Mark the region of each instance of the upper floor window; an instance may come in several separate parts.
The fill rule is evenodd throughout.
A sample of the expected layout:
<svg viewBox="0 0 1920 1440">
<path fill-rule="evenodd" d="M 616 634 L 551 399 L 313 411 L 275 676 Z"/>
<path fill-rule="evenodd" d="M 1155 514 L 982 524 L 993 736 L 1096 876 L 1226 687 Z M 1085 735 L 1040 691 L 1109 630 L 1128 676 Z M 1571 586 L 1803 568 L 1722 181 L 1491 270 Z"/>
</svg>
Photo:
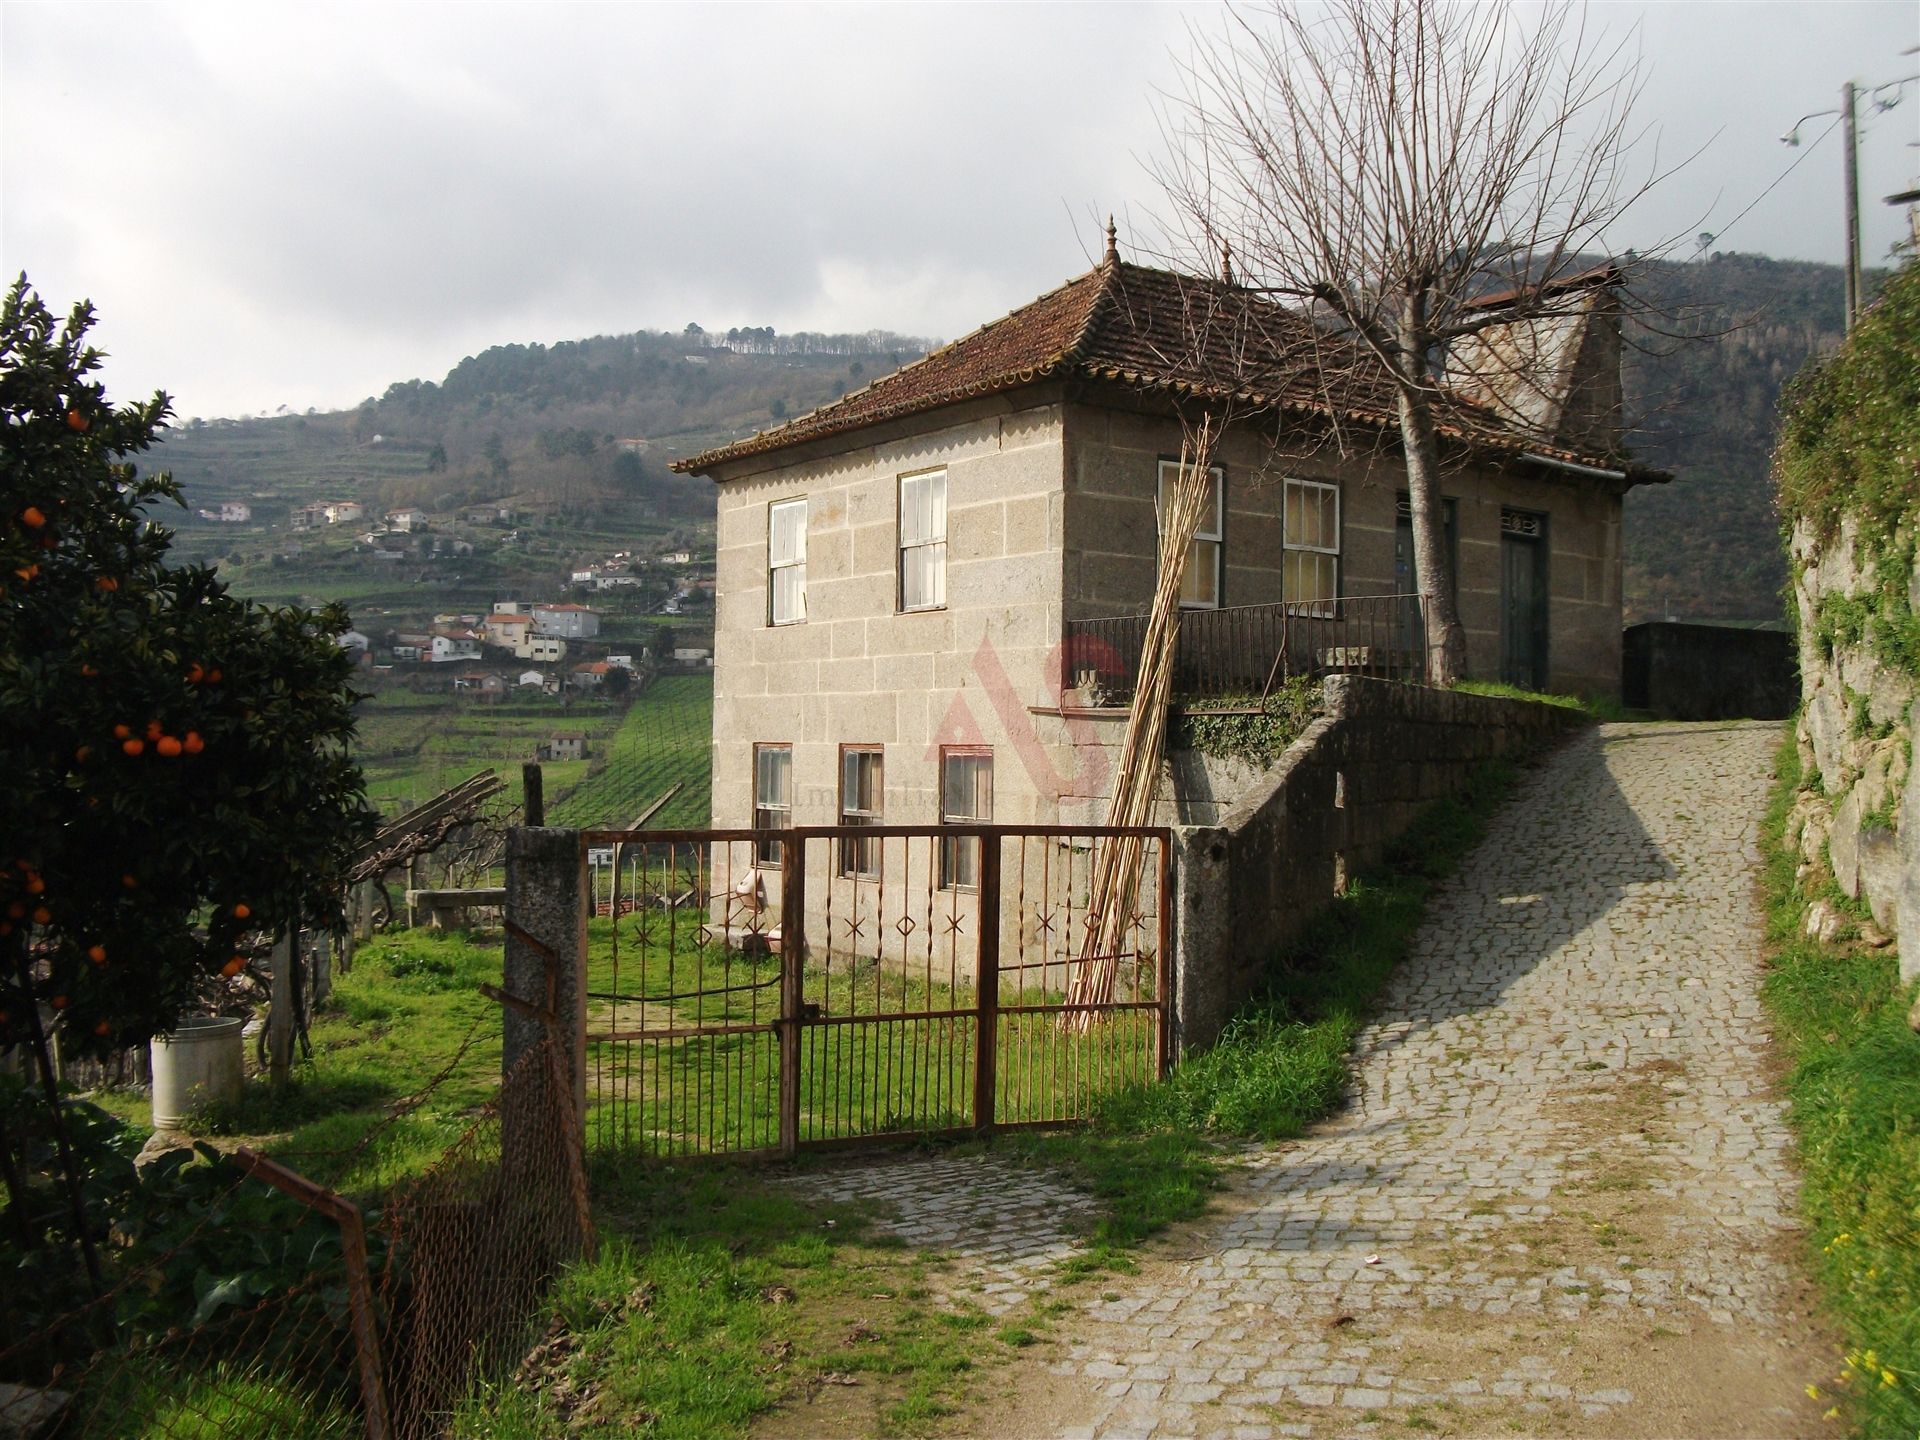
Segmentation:
<svg viewBox="0 0 1920 1440">
<path fill-rule="evenodd" d="M 947 532 L 946 472 L 942 470 L 899 477 L 899 580 L 900 610 L 907 611 L 945 608 L 946 600 L 945 571 Z"/>
<path fill-rule="evenodd" d="M 773 503 L 769 508 L 769 623 L 776 625 L 799 623 L 807 618 L 806 567 L 807 500 L 803 498 Z"/>
<path fill-rule="evenodd" d="M 948 825 L 984 825 L 992 822 L 993 758 L 990 749 L 942 748 L 941 793 L 941 823 Z M 978 889 L 982 842 L 973 836 L 943 837 L 940 843 L 940 884 L 942 888 Z"/>
<path fill-rule="evenodd" d="M 1218 466 L 1209 468 L 1207 494 L 1190 548 L 1182 580 L 1180 603 L 1183 608 L 1217 608 L 1221 605 L 1224 551 L 1224 474 Z M 1181 468 L 1179 462 L 1162 460 L 1159 465 L 1157 512 L 1163 523 L 1175 493 Z"/>
<path fill-rule="evenodd" d="M 1339 594 L 1340 493 L 1337 485 L 1320 481 L 1285 479 L 1283 497 L 1283 556 L 1282 597 L 1285 602 L 1300 606 L 1304 613 L 1331 616 Z"/>
<path fill-rule="evenodd" d="M 754 748 L 754 793 L 753 828 L 760 831 L 785 829 L 791 825 L 792 794 L 791 787 L 792 750 L 789 744 L 757 744 Z M 782 861 L 782 842 L 776 839 L 765 839 L 755 843 L 755 863 L 778 864 Z"/>
</svg>

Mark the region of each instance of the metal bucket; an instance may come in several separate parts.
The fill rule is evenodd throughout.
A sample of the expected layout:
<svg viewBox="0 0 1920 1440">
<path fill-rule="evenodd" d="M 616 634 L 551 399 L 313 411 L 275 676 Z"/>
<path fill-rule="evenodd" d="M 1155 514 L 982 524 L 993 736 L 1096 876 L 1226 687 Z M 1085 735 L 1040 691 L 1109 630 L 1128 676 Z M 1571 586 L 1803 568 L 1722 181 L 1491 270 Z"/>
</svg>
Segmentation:
<svg viewBox="0 0 1920 1440">
<path fill-rule="evenodd" d="M 155 1129 L 178 1129 L 189 1111 L 208 1102 L 238 1102 L 244 1087 L 243 1019 L 235 1017 L 184 1017 L 170 1036 L 156 1036 L 150 1041 L 152 1118 Z"/>
</svg>

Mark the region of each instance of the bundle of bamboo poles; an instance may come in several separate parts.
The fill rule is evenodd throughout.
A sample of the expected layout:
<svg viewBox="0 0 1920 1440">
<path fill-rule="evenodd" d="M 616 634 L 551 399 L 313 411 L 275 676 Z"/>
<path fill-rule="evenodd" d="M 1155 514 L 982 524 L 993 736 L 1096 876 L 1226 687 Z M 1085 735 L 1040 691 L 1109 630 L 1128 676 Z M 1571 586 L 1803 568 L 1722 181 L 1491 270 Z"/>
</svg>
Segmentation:
<svg viewBox="0 0 1920 1440">
<path fill-rule="evenodd" d="M 1164 748 L 1166 718 L 1172 690 L 1180 614 L 1179 600 L 1192 543 L 1209 501 L 1211 459 L 1221 428 L 1210 413 L 1184 428 L 1179 476 L 1171 494 L 1162 498 L 1158 579 L 1137 672 L 1137 680 L 1106 822 L 1115 828 L 1150 824 Z M 1140 837 L 1108 837 L 1097 849 L 1084 939 L 1068 980 L 1066 1003 L 1070 1006 L 1102 1006 L 1114 1000 L 1120 954 L 1136 917 L 1145 847 Z M 1098 1011 L 1084 1008 L 1065 1011 L 1062 1024 L 1081 1033 L 1091 1028 Z"/>
</svg>

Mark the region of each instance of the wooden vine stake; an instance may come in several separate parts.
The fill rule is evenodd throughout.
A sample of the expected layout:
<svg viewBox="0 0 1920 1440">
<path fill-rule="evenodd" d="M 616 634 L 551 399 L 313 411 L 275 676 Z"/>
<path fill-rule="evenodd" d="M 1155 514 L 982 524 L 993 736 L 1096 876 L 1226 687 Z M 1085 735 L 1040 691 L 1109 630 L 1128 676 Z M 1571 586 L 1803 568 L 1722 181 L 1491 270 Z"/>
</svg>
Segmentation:
<svg viewBox="0 0 1920 1440">
<path fill-rule="evenodd" d="M 1106 822 L 1111 827 L 1136 827 L 1150 823 L 1161 768 L 1179 628 L 1179 600 L 1192 543 L 1209 500 L 1211 459 L 1223 426 L 1216 416 L 1207 412 L 1196 425 L 1184 422 L 1180 470 L 1171 496 L 1163 497 L 1157 586 L 1143 641 L 1137 680 Z M 1066 1002 L 1069 1007 L 1097 1007 L 1112 1003 L 1125 938 L 1139 913 L 1138 900 L 1145 846 L 1141 837 L 1109 837 L 1097 849 L 1084 937 L 1068 982 Z M 1062 1016 L 1063 1026 L 1080 1034 L 1090 1030 L 1099 1011 L 1093 1008 L 1069 1008 Z"/>
</svg>

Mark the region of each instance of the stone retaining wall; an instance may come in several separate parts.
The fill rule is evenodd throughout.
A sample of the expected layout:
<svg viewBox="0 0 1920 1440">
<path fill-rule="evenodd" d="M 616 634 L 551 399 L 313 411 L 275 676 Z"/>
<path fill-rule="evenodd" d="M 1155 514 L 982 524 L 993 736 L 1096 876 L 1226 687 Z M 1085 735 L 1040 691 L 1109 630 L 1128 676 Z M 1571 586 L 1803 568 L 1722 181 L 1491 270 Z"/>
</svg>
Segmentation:
<svg viewBox="0 0 1920 1440">
<path fill-rule="evenodd" d="M 1210 1044 L 1236 1007 L 1252 994 L 1274 954 L 1345 887 L 1347 877 L 1375 862 L 1427 804 L 1457 791 L 1480 762 L 1534 747 L 1584 722 L 1584 714 L 1564 707 L 1346 676 L 1325 681 L 1325 711 L 1214 825 L 1179 826 L 1176 830 L 1176 1030 L 1183 1048 Z"/>
<path fill-rule="evenodd" d="M 1828 865 L 1841 892 L 1868 905 L 1875 923 L 1861 932 L 1870 944 L 1898 943 L 1902 982 L 1920 979 L 1920 824 L 1904 824 L 1904 816 L 1920 815 L 1920 768 L 1912 765 L 1912 738 L 1920 720 L 1915 679 L 1890 665 L 1878 651 L 1877 627 L 1885 622 L 1880 592 L 1889 581 L 1882 563 L 1867 558 L 1854 518 L 1844 516 L 1835 535 L 1824 543 L 1805 520 L 1796 524 L 1790 543 L 1799 631 L 1802 705 L 1797 735 L 1803 769 L 1810 780 L 1789 818 L 1786 839 L 1801 851 L 1800 885 L 1811 894 L 1819 888 L 1819 871 Z M 1904 578 L 1908 614 L 1920 613 L 1920 568 L 1909 568 Z M 1833 615 L 1848 602 L 1871 608 L 1859 626 L 1834 624 Z M 1822 908 L 1814 924 L 1840 923 Z M 1911 556 L 1902 536 L 1890 551 Z"/>
</svg>

